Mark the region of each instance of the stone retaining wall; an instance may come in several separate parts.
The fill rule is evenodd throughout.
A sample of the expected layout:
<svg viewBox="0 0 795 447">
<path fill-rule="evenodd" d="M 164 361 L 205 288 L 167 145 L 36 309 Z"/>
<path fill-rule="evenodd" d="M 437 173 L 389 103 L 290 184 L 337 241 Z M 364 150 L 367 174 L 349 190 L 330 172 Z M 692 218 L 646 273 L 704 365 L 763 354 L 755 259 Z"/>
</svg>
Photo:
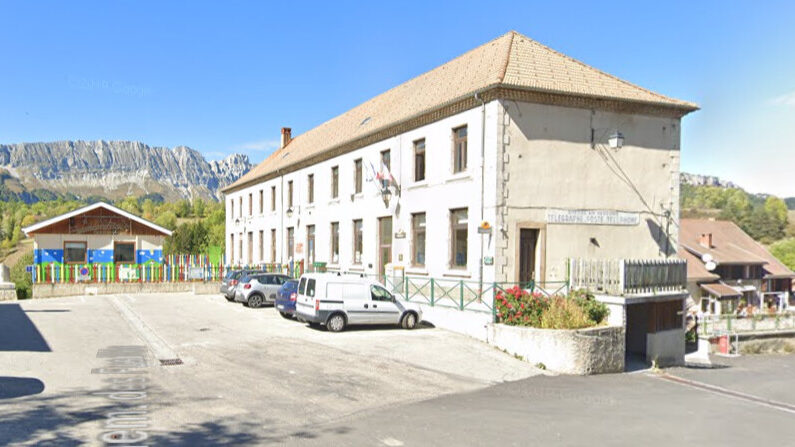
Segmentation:
<svg viewBox="0 0 795 447">
<path fill-rule="evenodd" d="M 192 292 L 196 294 L 209 294 L 220 293 L 220 283 L 216 282 L 164 282 L 160 283 L 69 283 L 47 284 L 32 284 L 32 298 L 48 298 L 68 296 L 85 295 L 126 294 L 145 293 L 159 293 Z"/>
<path fill-rule="evenodd" d="M 623 372 L 625 367 L 625 331 L 623 327 L 613 326 L 573 330 L 559 330 L 512 326 L 501 324 L 489 324 L 488 329 L 488 343 L 511 354 L 520 356 L 526 361 L 533 364 L 542 364 L 551 371 L 567 374 L 582 375 Z"/>
</svg>

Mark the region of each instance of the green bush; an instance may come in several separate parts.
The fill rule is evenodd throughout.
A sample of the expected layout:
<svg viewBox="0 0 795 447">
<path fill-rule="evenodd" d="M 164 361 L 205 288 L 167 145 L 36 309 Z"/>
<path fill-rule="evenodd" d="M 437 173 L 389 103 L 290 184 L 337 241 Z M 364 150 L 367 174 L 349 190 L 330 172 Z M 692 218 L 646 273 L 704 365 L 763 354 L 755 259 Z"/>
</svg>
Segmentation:
<svg viewBox="0 0 795 447">
<path fill-rule="evenodd" d="M 605 304 L 596 300 L 593 295 L 583 290 L 575 290 L 570 293 L 570 298 L 576 301 L 579 306 L 585 311 L 590 319 L 598 324 L 605 320 L 608 315 L 609 311 Z"/>
<path fill-rule="evenodd" d="M 595 322 L 589 319 L 587 312 L 578 304 L 576 300 L 561 296 L 556 296 L 549 299 L 550 303 L 546 311 L 542 314 L 540 327 L 544 329 L 579 329 L 594 326 Z"/>
<path fill-rule="evenodd" d="M 557 295 L 549 298 L 540 293 L 530 293 L 517 286 L 498 293 L 496 298 L 497 316 L 498 321 L 510 325 L 555 329 L 575 329 L 596 326 L 602 323 L 609 313 L 606 305 L 595 300 L 593 296 L 583 291 L 573 291 L 567 296 Z"/>
<path fill-rule="evenodd" d="M 31 297 L 32 293 L 31 289 L 32 281 L 31 274 L 26 271 L 26 267 L 33 264 L 33 253 L 31 252 L 22 256 L 10 270 L 10 280 L 15 283 L 16 291 L 18 299 L 26 299 Z"/>
</svg>

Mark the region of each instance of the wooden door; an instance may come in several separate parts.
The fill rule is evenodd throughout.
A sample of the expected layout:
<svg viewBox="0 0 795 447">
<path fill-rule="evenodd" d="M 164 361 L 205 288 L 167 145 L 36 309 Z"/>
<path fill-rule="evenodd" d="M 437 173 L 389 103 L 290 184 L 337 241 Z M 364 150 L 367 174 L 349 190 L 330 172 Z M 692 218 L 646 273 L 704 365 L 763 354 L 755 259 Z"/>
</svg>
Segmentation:
<svg viewBox="0 0 795 447">
<path fill-rule="evenodd" d="M 531 281 L 537 280 L 536 263 L 536 249 L 538 241 L 539 229 L 520 229 L 519 270 L 519 280 L 522 285 Z"/>
<path fill-rule="evenodd" d="M 379 275 L 382 276 L 385 274 L 385 268 L 386 264 L 391 263 L 392 258 L 392 254 L 391 250 L 392 246 L 392 217 L 383 217 L 379 219 L 379 242 L 378 251 Z"/>
</svg>

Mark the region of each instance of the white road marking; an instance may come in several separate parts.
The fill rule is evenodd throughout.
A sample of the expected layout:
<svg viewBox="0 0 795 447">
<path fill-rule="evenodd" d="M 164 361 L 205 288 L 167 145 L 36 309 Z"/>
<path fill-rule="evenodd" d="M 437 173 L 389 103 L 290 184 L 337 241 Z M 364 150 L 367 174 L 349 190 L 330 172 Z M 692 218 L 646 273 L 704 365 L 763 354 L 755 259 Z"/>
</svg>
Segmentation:
<svg viewBox="0 0 795 447">
<path fill-rule="evenodd" d="M 670 382 L 712 393 L 739 400 L 750 402 L 765 407 L 781 411 L 788 413 L 795 414 L 795 405 L 767 399 L 757 396 L 732 390 L 727 388 L 676 376 L 665 373 L 664 374 L 654 375 L 653 376 Z"/>
<path fill-rule="evenodd" d="M 109 295 L 107 298 L 127 322 L 133 330 L 149 347 L 158 360 L 177 359 L 179 357 L 163 339 L 158 336 L 156 332 L 149 327 L 125 302 L 115 295 Z M 124 296 L 129 299 L 129 296 Z"/>
<path fill-rule="evenodd" d="M 404 445 L 404 443 L 403 442 L 393 438 L 387 438 L 380 441 L 386 446 L 393 447 L 399 447 Z"/>
</svg>

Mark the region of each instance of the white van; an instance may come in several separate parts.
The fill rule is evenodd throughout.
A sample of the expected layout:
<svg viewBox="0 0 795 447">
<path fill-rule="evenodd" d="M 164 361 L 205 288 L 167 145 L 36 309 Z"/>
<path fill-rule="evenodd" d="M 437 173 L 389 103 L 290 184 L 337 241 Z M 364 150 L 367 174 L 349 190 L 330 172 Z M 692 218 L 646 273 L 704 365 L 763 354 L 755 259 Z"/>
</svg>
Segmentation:
<svg viewBox="0 0 795 447">
<path fill-rule="evenodd" d="M 386 324 L 395 324 L 407 329 L 414 329 L 421 320 L 422 315 L 419 305 L 399 300 L 378 282 L 358 276 L 329 273 L 303 274 L 298 285 L 296 305 L 296 315 L 299 319 L 315 324 L 325 325 L 328 330 L 334 332 L 342 331 L 347 325 Z"/>
</svg>

